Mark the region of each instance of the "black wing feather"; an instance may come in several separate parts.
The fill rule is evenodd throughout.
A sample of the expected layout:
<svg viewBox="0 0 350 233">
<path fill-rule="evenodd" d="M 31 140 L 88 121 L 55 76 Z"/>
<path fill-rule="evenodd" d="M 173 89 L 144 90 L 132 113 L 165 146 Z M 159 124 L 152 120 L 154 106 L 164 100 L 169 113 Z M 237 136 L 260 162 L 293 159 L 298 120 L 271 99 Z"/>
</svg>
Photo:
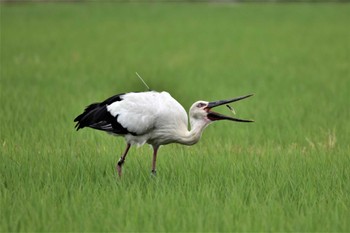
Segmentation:
<svg viewBox="0 0 350 233">
<path fill-rule="evenodd" d="M 118 115 L 115 117 L 110 114 L 107 110 L 107 106 L 117 101 L 121 101 L 124 94 L 120 94 L 113 96 L 100 103 L 94 103 L 86 107 L 83 113 L 78 116 L 73 121 L 78 123 L 74 126 L 77 130 L 81 129 L 85 127 L 88 127 L 104 131 L 111 133 L 124 135 L 127 134 L 137 135 L 134 133 L 129 131 L 125 128 L 117 121 Z"/>
</svg>

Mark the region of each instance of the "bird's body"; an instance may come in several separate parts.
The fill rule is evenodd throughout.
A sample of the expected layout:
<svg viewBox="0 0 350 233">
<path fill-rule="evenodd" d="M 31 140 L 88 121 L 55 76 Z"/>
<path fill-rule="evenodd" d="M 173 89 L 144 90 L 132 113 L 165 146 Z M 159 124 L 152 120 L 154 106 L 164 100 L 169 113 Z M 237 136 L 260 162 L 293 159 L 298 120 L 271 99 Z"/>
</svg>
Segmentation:
<svg viewBox="0 0 350 233">
<path fill-rule="evenodd" d="M 155 165 L 156 157 L 159 146 L 171 143 L 178 143 L 186 145 L 192 145 L 198 142 L 204 129 L 213 121 L 224 119 L 238 121 L 251 122 L 248 120 L 242 120 L 235 118 L 229 117 L 210 111 L 212 107 L 239 100 L 250 96 L 239 97 L 228 101 L 221 101 L 214 102 L 198 101 L 191 106 L 189 113 L 190 125 L 188 122 L 188 117 L 184 108 L 167 92 L 160 92 L 151 91 L 147 92 L 134 92 L 116 95 L 109 98 L 102 102 L 89 105 L 82 114 L 75 118 L 77 130 L 88 127 L 104 131 L 115 135 L 124 137 L 127 144 L 127 148 L 118 163 L 117 167 L 119 175 L 121 175 L 121 167 L 124 161 L 130 146 L 135 144 L 142 145 L 146 142 L 154 147 L 154 154 L 152 172 L 155 172 Z"/>
<path fill-rule="evenodd" d="M 197 137 L 190 137 L 190 131 L 188 131 L 188 117 L 184 108 L 167 92 L 153 92 L 145 92 L 121 94 L 112 97 L 113 102 L 105 101 L 98 104 L 93 104 L 88 107 L 88 111 L 84 112 L 81 116 L 77 125 L 78 129 L 85 127 L 85 126 L 105 131 L 118 136 L 123 136 L 128 144 L 135 144 L 142 145 L 146 143 L 157 146 L 173 143 L 192 144 L 196 142 Z M 95 107 L 89 109 L 90 106 Z"/>
</svg>

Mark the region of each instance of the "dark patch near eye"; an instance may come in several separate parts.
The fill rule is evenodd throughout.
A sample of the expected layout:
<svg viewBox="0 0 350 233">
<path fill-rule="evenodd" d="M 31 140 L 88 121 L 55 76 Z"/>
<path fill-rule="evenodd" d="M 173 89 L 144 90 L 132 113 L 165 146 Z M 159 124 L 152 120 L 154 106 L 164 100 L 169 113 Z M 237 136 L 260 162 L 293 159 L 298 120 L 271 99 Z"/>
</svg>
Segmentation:
<svg viewBox="0 0 350 233">
<path fill-rule="evenodd" d="M 197 106 L 198 108 L 202 108 L 203 107 L 207 105 L 203 103 L 198 103 Z"/>
</svg>

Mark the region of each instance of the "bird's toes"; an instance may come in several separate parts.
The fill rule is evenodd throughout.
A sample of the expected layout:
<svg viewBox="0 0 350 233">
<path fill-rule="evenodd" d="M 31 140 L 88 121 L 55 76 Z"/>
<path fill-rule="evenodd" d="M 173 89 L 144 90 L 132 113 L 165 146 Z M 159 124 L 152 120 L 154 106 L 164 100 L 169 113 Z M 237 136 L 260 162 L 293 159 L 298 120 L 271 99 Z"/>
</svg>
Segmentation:
<svg viewBox="0 0 350 233">
<path fill-rule="evenodd" d="M 156 170 L 152 170 L 151 173 L 152 176 L 156 176 L 157 175 Z"/>
</svg>

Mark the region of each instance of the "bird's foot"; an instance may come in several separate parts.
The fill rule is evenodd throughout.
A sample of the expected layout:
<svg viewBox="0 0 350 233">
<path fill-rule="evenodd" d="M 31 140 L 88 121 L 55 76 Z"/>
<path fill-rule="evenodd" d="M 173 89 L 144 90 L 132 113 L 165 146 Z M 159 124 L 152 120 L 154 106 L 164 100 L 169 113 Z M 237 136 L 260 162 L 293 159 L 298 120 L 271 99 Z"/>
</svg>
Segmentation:
<svg viewBox="0 0 350 233">
<path fill-rule="evenodd" d="M 117 164 L 116 169 L 118 173 L 118 176 L 121 177 L 122 175 L 122 166 L 118 165 Z"/>
<path fill-rule="evenodd" d="M 122 175 L 122 165 L 123 165 L 125 160 L 124 159 L 122 156 L 117 163 L 116 168 L 117 171 L 120 178 Z"/>
<path fill-rule="evenodd" d="M 157 175 L 156 170 L 152 170 L 151 173 L 152 176 L 156 176 Z"/>
</svg>

